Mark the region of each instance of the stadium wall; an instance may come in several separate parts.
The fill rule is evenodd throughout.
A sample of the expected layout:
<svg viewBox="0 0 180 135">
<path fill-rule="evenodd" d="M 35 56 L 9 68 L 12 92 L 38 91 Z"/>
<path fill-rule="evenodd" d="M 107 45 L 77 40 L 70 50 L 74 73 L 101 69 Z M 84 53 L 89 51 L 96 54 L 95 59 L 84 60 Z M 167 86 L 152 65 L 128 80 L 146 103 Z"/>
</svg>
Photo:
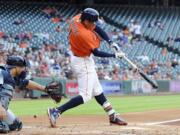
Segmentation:
<svg viewBox="0 0 180 135">
<path fill-rule="evenodd" d="M 138 95 L 140 94 L 145 95 L 143 94 L 147 95 L 169 93 L 180 93 L 180 80 L 157 80 L 158 86 L 159 86 L 158 89 L 152 89 L 152 88 L 146 81 L 142 80 L 138 80 L 118 81 L 113 81 L 101 80 L 100 82 L 106 95 Z M 76 81 L 72 80 L 68 80 L 57 78 L 44 78 L 35 77 L 33 80 L 43 85 L 45 85 L 52 81 L 56 80 L 57 81 L 61 81 L 63 84 L 63 92 L 68 96 L 66 97 L 71 97 L 77 95 L 78 93 L 78 85 Z M 26 90 L 20 93 L 15 93 L 15 98 L 21 98 L 25 97 L 30 98 L 35 98 L 46 97 L 47 95 L 46 93 L 37 91 L 35 90 Z"/>
</svg>

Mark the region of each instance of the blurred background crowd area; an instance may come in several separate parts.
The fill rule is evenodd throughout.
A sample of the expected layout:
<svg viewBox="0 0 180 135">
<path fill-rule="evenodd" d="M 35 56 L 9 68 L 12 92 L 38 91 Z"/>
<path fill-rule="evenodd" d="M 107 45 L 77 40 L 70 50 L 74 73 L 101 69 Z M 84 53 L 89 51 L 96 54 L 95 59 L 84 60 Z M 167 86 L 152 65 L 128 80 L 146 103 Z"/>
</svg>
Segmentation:
<svg viewBox="0 0 180 135">
<path fill-rule="evenodd" d="M 0 45 L 5 47 L 8 55 L 20 55 L 29 60 L 30 64 L 29 72 L 31 76 L 44 77 L 49 77 L 56 76 L 62 78 L 73 80 L 77 78 L 76 77 L 71 68 L 70 61 L 71 54 L 67 37 L 68 37 L 68 26 L 69 22 L 74 15 L 81 12 L 84 6 L 70 5 L 66 3 L 60 4 L 47 4 L 31 3 L 31 4 L 15 2 L 9 2 L 1 1 L 0 28 Z M 180 79 L 180 58 L 175 45 L 179 44 L 180 40 L 178 31 L 176 35 L 172 34 L 173 31 L 169 32 L 166 31 L 171 24 L 167 24 L 161 17 L 156 17 L 152 10 L 149 15 L 152 16 L 151 13 L 155 16 L 153 19 L 148 19 L 145 14 L 143 19 L 134 16 L 133 14 L 141 13 L 132 12 L 124 16 L 126 24 L 125 22 L 122 26 L 122 20 L 113 19 L 111 13 L 115 12 L 113 15 L 121 16 L 121 14 L 116 14 L 123 9 L 125 11 L 130 12 L 131 7 L 117 8 L 103 6 L 101 7 L 97 7 L 93 5 L 102 15 L 97 25 L 98 25 L 105 29 L 114 42 L 116 42 L 127 55 L 131 59 L 143 69 L 152 79 L 163 80 Z M 94 59 L 96 63 L 96 70 L 100 80 L 137 80 L 142 78 L 123 60 L 118 60 L 114 58 L 99 58 L 95 57 Z M 160 34 L 166 32 L 163 41 L 163 46 L 161 45 L 161 41 L 155 42 L 157 33 Z M 101 49 L 108 52 L 110 50 L 108 44 L 102 41 Z M 177 19 L 179 15 L 179 8 L 170 12 L 176 13 Z M 3 64 L 5 57 L 0 57 L 0 63 Z M 154 32 L 154 35 L 147 35 L 147 31 Z M 144 14 L 148 11 L 143 8 L 142 10 Z M 176 26 L 178 30 L 180 26 Z M 156 10 L 162 10 L 157 8 L 156 8 Z M 152 36 L 154 38 L 148 38 Z M 173 50 L 170 48 L 176 48 Z M 180 20 L 178 19 L 176 23 Z"/>
</svg>

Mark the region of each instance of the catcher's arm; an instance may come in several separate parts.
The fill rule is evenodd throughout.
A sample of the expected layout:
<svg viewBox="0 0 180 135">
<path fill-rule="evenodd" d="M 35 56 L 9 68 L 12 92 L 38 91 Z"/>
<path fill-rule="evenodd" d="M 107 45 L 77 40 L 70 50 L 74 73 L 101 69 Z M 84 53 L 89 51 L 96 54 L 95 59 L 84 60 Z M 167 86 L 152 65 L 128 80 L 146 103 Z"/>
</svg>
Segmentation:
<svg viewBox="0 0 180 135">
<path fill-rule="evenodd" d="M 29 82 L 27 86 L 26 87 L 26 88 L 31 89 L 38 90 L 44 92 L 45 92 L 57 103 L 61 101 L 62 96 L 66 96 L 63 94 L 63 89 L 62 91 L 63 87 L 62 84 L 59 82 L 52 82 L 45 86 L 41 85 L 40 84 L 33 81 L 29 80 Z"/>
<path fill-rule="evenodd" d="M 45 90 L 45 86 L 41 85 L 40 84 L 33 81 L 29 80 L 29 82 L 26 87 L 26 88 L 34 90 L 38 90 L 40 91 L 47 92 Z"/>
</svg>

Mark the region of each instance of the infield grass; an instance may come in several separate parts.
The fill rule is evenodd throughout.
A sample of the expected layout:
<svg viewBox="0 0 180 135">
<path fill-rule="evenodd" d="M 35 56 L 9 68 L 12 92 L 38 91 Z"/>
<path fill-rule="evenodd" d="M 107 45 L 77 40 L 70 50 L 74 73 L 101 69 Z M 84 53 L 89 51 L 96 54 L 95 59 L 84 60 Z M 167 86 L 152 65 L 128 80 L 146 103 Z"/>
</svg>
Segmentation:
<svg viewBox="0 0 180 135">
<path fill-rule="evenodd" d="M 108 97 L 108 99 L 111 103 L 114 108 L 120 113 L 141 112 L 153 110 L 169 109 L 180 108 L 180 95 L 164 95 L 162 96 L 126 96 L 112 97 Z M 46 114 L 46 111 L 48 107 L 56 107 L 68 101 L 67 99 L 63 99 L 61 103 L 59 104 L 55 104 L 52 100 L 48 99 L 30 99 L 26 100 L 17 100 L 11 101 L 10 105 L 10 109 L 17 115 L 19 116 L 26 115 L 34 115 L 34 114 L 38 115 L 42 115 Z M 94 99 L 85 104 L 70 110 L 69 110 L 63 114 L 68 115 L 89 115 L 87 114 L 94 115 L 98 115 L 105 114 L 105 113 L 101 107 L 97 103 Z"/>
</svg>

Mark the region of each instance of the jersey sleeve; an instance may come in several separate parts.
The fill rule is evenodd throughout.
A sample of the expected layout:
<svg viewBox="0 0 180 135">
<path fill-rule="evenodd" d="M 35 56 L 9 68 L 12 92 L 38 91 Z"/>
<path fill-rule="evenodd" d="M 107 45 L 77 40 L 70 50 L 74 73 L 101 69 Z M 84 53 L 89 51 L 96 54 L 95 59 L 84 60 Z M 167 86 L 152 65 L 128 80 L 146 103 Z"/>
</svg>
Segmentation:
<svg viewBox="0 0 180 135">
<path fill-rule="evenodd" d="M 19 85 L 18 84 L 19 89 L 23 89 L 28 85 L 29 81 L 28 79 L 22 79 L 24 80 L 20 80 Z"/>
<path fill-rule="evenodd" d="M 100 43 L 100 39 L 95 33 L 91 32 L 85 34 L 81 33 L 79 34 L 78 39 L 81 43 L 83 47 L 89 50 L 94 50 L 94 49 L 99 47 Z"/>
</svg>

